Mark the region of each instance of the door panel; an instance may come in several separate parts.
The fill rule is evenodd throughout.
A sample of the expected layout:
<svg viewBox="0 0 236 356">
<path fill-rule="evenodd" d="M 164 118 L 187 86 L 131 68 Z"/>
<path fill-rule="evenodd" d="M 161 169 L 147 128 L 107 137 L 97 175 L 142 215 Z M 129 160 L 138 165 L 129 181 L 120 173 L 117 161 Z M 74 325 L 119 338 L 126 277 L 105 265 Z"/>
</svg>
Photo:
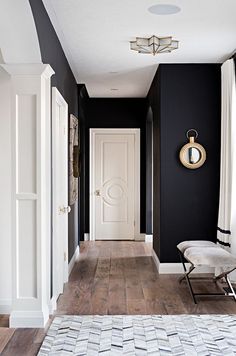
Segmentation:
<svg viewBox="0 0 236 356">
<path fill-rule="evenodd" d="M 134 239 L 134 167 L 135 138 L 134 134 L 113 134 L 96 134 L 95 139 L 95 151 L 94 174 L 95 200 L 94 204 L 95 210 L 95 239 Z"/>
</svg>

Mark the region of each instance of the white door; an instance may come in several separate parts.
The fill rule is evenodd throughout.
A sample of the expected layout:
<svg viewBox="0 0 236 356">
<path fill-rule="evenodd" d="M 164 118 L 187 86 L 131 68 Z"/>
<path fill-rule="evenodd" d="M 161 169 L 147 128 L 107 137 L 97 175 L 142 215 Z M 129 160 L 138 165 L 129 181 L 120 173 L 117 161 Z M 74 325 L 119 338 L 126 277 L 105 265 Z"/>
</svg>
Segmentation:
<svg viewBox="0 0 236 356">
<path fill-rule="evenodd" d="M 91 239 L 102 240 L 115 240 L 134 239 L 135 233 L 135 210 L 136 190 L 136 175 L 139 176 L 139 172 L 136 168 L 135 138 L 138 130 L 133 130 L 91 129 L 91 136 L 91 203 L 90 218 L 91 224 L 90 233 Z"/>
<path fill-rule="evenodd" d="M 70 210 L 68 206 L 68 105 L 62 96 L 56 88 L 52 88 L 52 158 L 53 180 L 52 184 L 53 198 L 53 222 L 52 261 L 53 269 L 52 273 L 53 289 L 54 304 L 61 292 L 62 294 L 64 284 L 68 279 L 68 214 Z"/>
</svg>

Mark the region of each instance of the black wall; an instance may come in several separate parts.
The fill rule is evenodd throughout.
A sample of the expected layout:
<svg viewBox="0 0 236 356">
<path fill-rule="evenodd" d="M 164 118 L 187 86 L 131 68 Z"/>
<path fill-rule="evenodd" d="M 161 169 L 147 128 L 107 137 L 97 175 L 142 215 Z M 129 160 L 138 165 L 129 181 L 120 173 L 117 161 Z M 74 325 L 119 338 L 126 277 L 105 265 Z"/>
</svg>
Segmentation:
<svg viewBox="0 0 236 356">
<path fill-rule="evenodd" d="M 219 190 L 220 156 L 220 64 L 177 64 L 175 65 L 160 65 L 149 92 L 148 99 L 153 112 L 154 154 L 154 248 L 161 262 L 174 262 L 178 261 L 176 246 L 179 241 L 194 239 L 204 239 L 216 241 L 216 235 L 218 208 Z M 206 163 L 200 168 L 196 170 L 190 170 L 181 165 L 178 156 L 180 148 L 187 142 L 185 134 L 189 128 L 194 128 L 199 132 L 198 142 L 205 147 L 207 155 Z"/>
<path fill-rule="evenodd" d="M 141 204 L 141 215 L 140 228 L 142 233 L 145 233 L 146 229 L 146 211 L 145 207 L 146 203 L 146 194 L 145 190 L 146 180 L 146 168 L 145 163 L 146 159 L 145 155 L 146 155 L 146 99 L 105 99 L 101 98 L 97 99 L 89 99 L 84 90 L 81 91 L 80 98 L 80 110 L 82 111 L 80 115 L 83 121 L 82 131 L 84 136 L 84 141 L 81 149 L 82 169 L 85 174 L 81 179 L 81 239 L 84 233 L 89 233 L 89 151 L 89 128 L 141 128 L 141 190 L 140 194 Z"/>
<path fill-rule="evenodd" d="M 78 117 L 78 94 L 76 81 L 64 53 L 58 38 L 49 18 L 42 1 L 40 0 L 29 0 L 31 7 L 35 23 L 38 36 L 42 60 L 46 64 L 50 64 L 56 74 L 52 78 L 52 86 L 56 86 L 68 104 L 69 114 L 73 114 Z M 72 210 L 69 215 L 69 260 L 73 255 L 78 243 L 78 218 L 77 207 L 71 206 Z"/>
</svg>

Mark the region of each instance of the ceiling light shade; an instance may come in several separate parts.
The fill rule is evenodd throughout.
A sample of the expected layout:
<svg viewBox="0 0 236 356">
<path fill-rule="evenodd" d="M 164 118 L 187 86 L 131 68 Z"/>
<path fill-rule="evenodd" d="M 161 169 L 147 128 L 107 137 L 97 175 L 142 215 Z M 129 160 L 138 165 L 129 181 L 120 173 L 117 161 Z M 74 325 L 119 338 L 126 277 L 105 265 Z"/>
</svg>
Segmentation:
<svg viewBox="0 0 236 356">
<path fill-rule="evenodd" d="M 179 41 L 174 40 L 173 41 L 171 36 L 167 37 L 158 37 L 153 35 L 153 36 L 149 38 L 144 38 L 138 37 L 137 36 L 136 41 L 130 41 L 130 46 L 131 50 L 134 50 L 138 52 L 138 53 L 151 54 L 155 55 L 159 53 L 165 53 L 170 52 L 178 48 Z"/>
<path fill-rule="evenodd" d="M 175 14 L 181 11 L 181 8 L 175 5 L 169 4 L 157 4 L 148 8 L 148 11 L 153 14 L 158 15 L 170 15 Z"/>
</svg>

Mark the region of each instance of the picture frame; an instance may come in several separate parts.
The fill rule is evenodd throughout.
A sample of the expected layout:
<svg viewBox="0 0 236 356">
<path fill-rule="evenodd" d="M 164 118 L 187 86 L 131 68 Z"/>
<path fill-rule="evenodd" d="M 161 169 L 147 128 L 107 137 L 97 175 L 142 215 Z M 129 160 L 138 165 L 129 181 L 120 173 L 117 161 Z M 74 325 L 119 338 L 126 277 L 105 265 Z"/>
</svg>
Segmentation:
<svg viewBox="0 0 236 356">
<path fill-rule="evenodd" d="M 72 114 L 70 114 L 69 123 L 70 125 L 69 130 L 69 205 L 73 205 L 78 199 L 78 180 L 80 173 L 80 165 L 79 161 L 80 151 L 80 132 L 79 119 Z"/>
</svg>

